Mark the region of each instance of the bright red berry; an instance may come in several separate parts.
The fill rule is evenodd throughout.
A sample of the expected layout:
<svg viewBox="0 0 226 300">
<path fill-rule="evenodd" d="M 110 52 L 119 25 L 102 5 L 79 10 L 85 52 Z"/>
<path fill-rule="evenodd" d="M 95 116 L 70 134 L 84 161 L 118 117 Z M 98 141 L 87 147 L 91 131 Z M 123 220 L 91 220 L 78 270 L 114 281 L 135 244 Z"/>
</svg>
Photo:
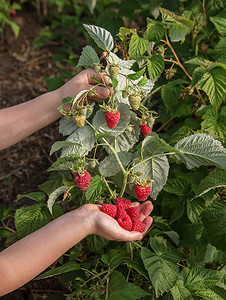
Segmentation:
<svg viewBox="0 0 226 300">
<path fill-rule="evenodd" d="M 115 218 L 116 219 L 120 218 L 120 219 L 124 217 L 127 213 L 125 210 L 117 207 L 117 212 Z"/>
<path fill-rule="evenodd" d="M 79 173 L 76 174 L 74 178 L 74 180 L 76 184 L 81 190 L 85 190 L 88 189 L 91 178 L 91 176 L 89 172 L 87 170 L 85 173 L 80 175 Z"/>
<path fill-rule="evenodd" d="M 126 214 L 124 217 L 120 218 L 117 219 L 118 224 L 123 228 L 126 230 L 131 231 L 132 227 L 132 221 L 130 217 Z"/>
<path fill-rule="evenodd" d="M 114 113 L 113 113 L 109 111 L 108 110 L 105 114 L 105 119 L 107 123 L 107 125 L 110 129 L 115 128 L 118 123 L 120 118 L 120 114 L 119 111 L 117 111 Z"/>
<path fill-rule="evenodd" d="M 152 127 L 148 127 L 147 123 L 143 123 L 145 124 L 140 125 L 140 128 L 144 136 L 145 134 L 145 136 L 152 132 Z"/>
<path fill-rule="evenodd" d="M 16 16 L 16 12 L 17 11 L 13 10 L 11 11 L 11 15 Z"/>
<path fill-rule="evenodd" d="M 149 185 L 142 186 L 142 185 L 137 184 L 135 188 L 135 192 L 137 197 L 139 201 L 145 201 L 148 197 L 150 194 L 151 190 L 151 186 Z"/>
<path fill-rule="evenodd" d="M 120 209 L 124 209 L 124 210 L 129 208 L 131 205 L 131 201 L 121 197 L 117 197 L 119 198 L 116 198 L 115 203 L 116 201 L 116 206 Z"/>
<path fill-rule="evenodd" d="M 135 207 L 131 207 L 126 210 L 126 211 L 128 215 L 132 218 L 138 218 L 139 216 L 139 212 L 137 208 Z"/>
<path fill-rule="evenodd" d="M 101 208 L 101 210 L 104 214 L 105 213 L 113 218 L 115 218 L 117 211 L 117 207 L 115 205 L 111 204 L 103 204 Z"/>
<path fill-rule="evenodd" d="M 144 233 L 145 228 L 145 224 L 140 220 L 136 218 L 132 218 L 132 226 L 131 231 L 137 231 L 142 233 L 143 231 Z"/>
</svg>

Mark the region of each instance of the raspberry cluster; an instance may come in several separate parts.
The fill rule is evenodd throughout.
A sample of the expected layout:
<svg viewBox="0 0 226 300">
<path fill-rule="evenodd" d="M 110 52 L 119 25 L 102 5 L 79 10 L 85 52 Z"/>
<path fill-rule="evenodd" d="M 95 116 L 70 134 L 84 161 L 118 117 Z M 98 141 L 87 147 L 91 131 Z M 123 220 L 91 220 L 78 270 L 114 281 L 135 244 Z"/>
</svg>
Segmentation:
<svg viewBox="0 0 226 300">
<path fill-rule="evenodd" d="M 119 225 L 126 230 L 131 231 L 133 231 L 144 232 L 145 228 L 145 224 L 140 220 L 139 219 L 139 212 L 137 208 L 135 207 L 131 207 L 131 201 L 121 197 L 119 197 L 115 199 L 116 205 L 110 204 L 103 204 L 101 208 L 101 211 L 107 214 L 113 218 L 116 219 Z"/>
</svg>

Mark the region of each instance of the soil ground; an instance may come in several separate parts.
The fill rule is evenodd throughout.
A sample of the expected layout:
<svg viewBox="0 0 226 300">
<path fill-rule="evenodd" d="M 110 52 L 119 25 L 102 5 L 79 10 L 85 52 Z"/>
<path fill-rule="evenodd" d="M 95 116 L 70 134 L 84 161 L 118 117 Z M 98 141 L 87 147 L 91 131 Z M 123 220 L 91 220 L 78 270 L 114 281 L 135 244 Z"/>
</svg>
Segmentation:
<svg viewBox="0 0 226 300">
<path fill-rule="evenodd" d="M 50 77 L 59 75 L 59 71 L 52 61 L 53 49 L 46 47 L 38 49 L 33 46 L 34 39 L 38 36 L 41 26 L 35 9 L 29 7 L 19 12 L 13 19 L 20 27 L 20 31 L 19 35 L 16 39 L 10 29 L 8 28 L 6 37 L 7 41 L 0 40 L 0 109 L 19 104 L 25 102 L 42 94 L 47 91 L 47 85 L 42 76 Z M 0 203 L 6 208 L 10 207 L 14 209 L 25 203 L 18 203 L 16 200 L 18 194 L 26 194 L 30 192 L 38 191 L 38 185 L 44 182 L 48 177 L 47 169 L 56 159 L 56 157 L 49 157 L 50 148 L 54 141 L 62 139 L 58 131 L 58 121 L 26 138 L 22 141 L 0 152 Z M 58 282 L 55 278 L 50 280 L 34 281 L 29 283 L 16 291 L 0 298 L 4 300 L 9 299 L 46 299 L 47 296 L 54 295 L 63 295 L 66 291 Z M 4 240 L 0 240 L 0 250 L 4 248 Z M 12 220 L 8 219 L 8 223 L 13 226 Z"/>
</svg>

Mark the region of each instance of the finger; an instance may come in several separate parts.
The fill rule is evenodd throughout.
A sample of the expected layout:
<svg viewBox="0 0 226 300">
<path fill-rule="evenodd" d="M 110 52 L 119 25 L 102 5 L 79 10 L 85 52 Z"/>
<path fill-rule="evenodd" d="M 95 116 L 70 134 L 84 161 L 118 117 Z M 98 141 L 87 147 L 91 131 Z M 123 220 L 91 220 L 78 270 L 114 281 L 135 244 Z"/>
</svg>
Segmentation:
<svg viewBox="0 0 226 300">
<path fill-rule="evenodd" d="M 111 79 L 107 76 L 102 73 L 97 73 L 92 69 L 87 69 L 86 72 L 87 70 L 86 75 L 87 73 L 88 83 L 89 83 L 93 85 L 97 84 L 96 83 L 96 81 L 92 79 L 95 78 L 100 81 L 100 82 L 105 84 L 108 85 L 111 83 Z"/>
<path fill-rule="evenodd" d="M 143 222 L 145 225 L 145 229 L 144 233 L 147 232 L 148 228 L 149 229 L 153 222 L 153 218 L 151 217 L 147 217 L 147 218 L 143 220 Z"/>
<path fill-rule="evenodd" d="M 146 202 L 141 204 L 139 208 L 140 211 L 139 218 L 142 222 L 147 216 L 149 216 L 153 209 L 153 205 L 151 201 L 146 201 Z"/>
<path fill-rule="evenodd" d="M 93 88 L 91 89 L 93 90 L 89 93 L 88 98 L 90 100 L 96 102 L 102 102 L 102 101 L 110 96 L 110 90 L 104 87 L 98 86 L 97 85 L 94 89 L 93 86 L 89 85 L 88 84 L 87 89 Z"/>
<path fill-rule="evenodd" d="M 131 205 L 131 207 L 137 207 L 137 209 L 140 205 L 140 203 L 138 202 L 132 202 Z"/>
</svg>

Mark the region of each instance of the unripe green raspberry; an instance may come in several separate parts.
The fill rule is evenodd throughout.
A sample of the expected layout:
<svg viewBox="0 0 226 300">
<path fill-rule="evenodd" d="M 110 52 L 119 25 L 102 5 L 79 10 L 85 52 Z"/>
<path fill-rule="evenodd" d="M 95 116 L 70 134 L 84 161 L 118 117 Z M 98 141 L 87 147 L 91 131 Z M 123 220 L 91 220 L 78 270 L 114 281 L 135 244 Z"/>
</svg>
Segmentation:
<svg viewBox="0 0 226 300">
<path fill-rule="evenodd" d="M 142 99 L 140 95 L 138 94 L 133 94 L 129 96 L 129 102 L 130 104 L 132 109 L 134 110 L 138 110 L 138 109 L 140 105 L 141 99 Z"/>
<path fill-rule="evenodd" d="M 97 64 L 93 65 L 93 68 L 96 73 L 100 73 L 102 70 L 101 65 Z"/>
<path fill-rule="evenodd" d="M 109 73 L 110 77 L 114 79 L 117 78 L 117 77 L 119 73 L 119 66 L 115 64 L 110 64 L 109 67 Z"/>
<path fill-rule="evenodd" d="M 78 127 L 83 127 L 85 125 L 86 117 L 87 116 L 76 114 L 78 115 L 73 116 L 73 119 L 75 123 Z"/>
</svg>

